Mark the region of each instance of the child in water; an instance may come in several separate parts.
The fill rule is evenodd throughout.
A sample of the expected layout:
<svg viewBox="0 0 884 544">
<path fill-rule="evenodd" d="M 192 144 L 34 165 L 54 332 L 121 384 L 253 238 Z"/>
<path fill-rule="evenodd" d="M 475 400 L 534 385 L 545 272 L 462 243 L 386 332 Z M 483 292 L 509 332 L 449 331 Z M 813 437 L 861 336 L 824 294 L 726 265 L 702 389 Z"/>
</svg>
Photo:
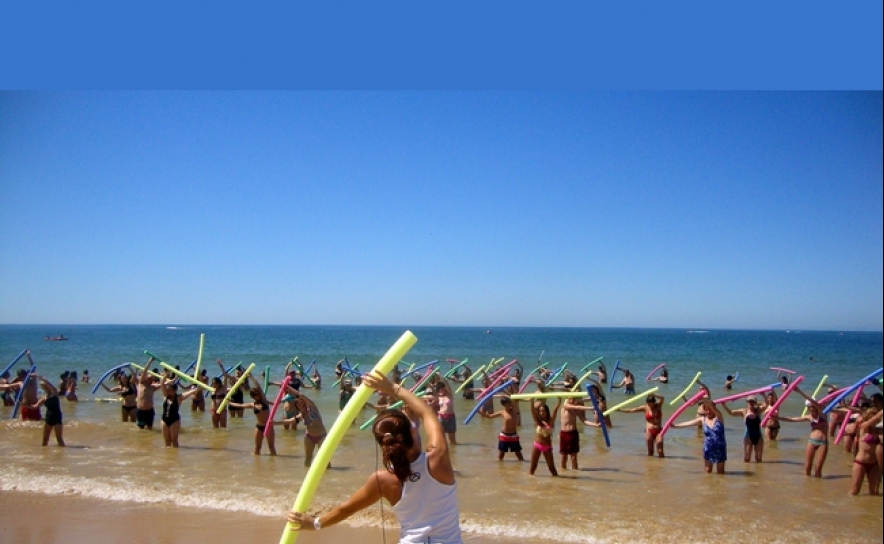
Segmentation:
<svg viewBox="0 0 884 544">
<path fill-rule="evenodd" d="M 529 473 L 534 475 L 539 462 L 540 455 L 543 455 L 549 470 L 553 476 L 558 476 L 553 456 L 553 449 L 551 436 L 554 429 L 554 424 L 562 401 L 561 396 L 558 400 L 551 414 L 549 408 L 545 403 L 539 401 L 532 403 L 532 414 L 536 427 Z"/>
<path fill-rule="evenodd" d="M 498 460 L 502 461 L 506 453 L 511 452 L 515 454 L 516 458 L 520 461 L 524 461 L 522 453 L 522 448 L 517 430 L 514 414 L 514 402 L 506 396 L 500 400 L 503 409 L 491 414 L 480 412 L 480 417 L 488 419 L 502 417 L 502 424 L 498 439 Z"/>
</svg>

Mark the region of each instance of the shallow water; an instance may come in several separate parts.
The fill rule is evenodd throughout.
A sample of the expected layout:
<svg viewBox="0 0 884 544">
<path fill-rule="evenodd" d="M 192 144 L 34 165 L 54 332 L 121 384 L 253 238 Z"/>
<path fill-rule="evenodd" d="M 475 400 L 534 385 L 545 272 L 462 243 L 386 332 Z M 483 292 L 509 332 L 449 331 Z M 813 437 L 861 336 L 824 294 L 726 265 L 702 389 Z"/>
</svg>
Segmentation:
<svg viewBox="0 0 884 544">
<path fill-rule="evenodd" d="M 459 444 L 453 447 L 463 529 L 473 533 L 531 539 L 542 537 L 570 543 L 700 542 L 744 539 L 747 533 L 774 542 L 825 542 L 845 538 L 857 543 L 882 541 L 882 498 L 847 496 L 851 458 L 838 448 L 831 449 L 822 481 L 802 476 L 807 425 L 784 423 L 780 441 L 767 444 L 764 464 L 742 463 L 742 420 L 728 417 L 729 460 L 725 476 L 705 474 L 702 469 L 702 442 L 695 429 L 673 430 L 666 436 L 666 460 L 645 456 L 642 414 L 615 414 L 610 450 L 593 428 L 583 431 L 579 468 L 552 479 L 542 462 L 534 478 L 509 454 L 503 463 L 496 460 L 497 421 L 476 420 L 462 424 L 473 403 L 457 398 Z M 9 420 L 10 408 L 0 408 L 0 456 L 6 461 L 0 491 L 21 490 L 49 493 L 70 492 L 117 501 L 161 502 L 280 517 L 291 506 L 304 474 L 303 431 L 277 431 L 278 457 L 252 456 L 254 418 L 232 419 L 228 430 L 212 430 L 210 416 L 184 407 L 180 450 L 164 449 L 159 431 L 146 432 L 119 421 L 119 402 L 101 402 L 81 388 L 79 403 L 63 402 L 67 448 L 39 447 L 41 424 Z M 662 361 L 668 362 L 673 382 L 661 389 L 668 398 L 680 392 L 698 369 L 720 381 L 732 369 L 741 371 L 740 390 L 772 382 L 771 366 L 795 367 L 815 386 L 825 371 L 836 384 L 856 381 L 881 363 L 881 333 L 712 332 L 508 329 L 487 334 L 477 329 L 416 329 L 419 342 L 405 358 L 409 361 L 467 357 L 481 365 L 496 356 L 524 359 L 529 370 L 543 349 L 545 360 L 582 365 L 603 354 L 609 368 L 617 358 L 635 369 L 641 391 L 645 374 Z M 253 361 L 278 371 L 296 353 L 305 363 L 315 356 L 328 379 L 333 362 L 344 355 L 368 368 L 401 333 L 395 328 L 231 327 L 169 330 L 162 327 L 115 327 L 57 328 L 0 327 L 0 346 L 7 362 L 26 346 L 22 338 L 30 333 L 33 356 L 43 373 L 52 376 L 64 369 L 90 368 L 94 375 L 124 360 L 136 360 L 145 348 L 184 366 L 195 356 L 199 332 L 206 332 L 206 360 Z M 320 510 L 348 496 L 377 466 L 377 451 L 368 433 L 354 428 L 345 435 L 313 503 Z M 337 394 L 328 385 L 316 397 L 328 428 L 337 414 Z M 373 506 L 352 519 L 353 525 L 377 524 L 382 510 Z M 66 334 L 70 342 L 42 342 L 43 334 Z M 531 428 L 521 429 L 526 458 L 530 455 Z M 782 411 L 787 414 L 800 412 L 800 403 L 790 398 Z M 616 390 L 609 398 L 611 403 L 623 397 Z M 365 410 L 357 423 L 372 414 Z"/>
</svg>

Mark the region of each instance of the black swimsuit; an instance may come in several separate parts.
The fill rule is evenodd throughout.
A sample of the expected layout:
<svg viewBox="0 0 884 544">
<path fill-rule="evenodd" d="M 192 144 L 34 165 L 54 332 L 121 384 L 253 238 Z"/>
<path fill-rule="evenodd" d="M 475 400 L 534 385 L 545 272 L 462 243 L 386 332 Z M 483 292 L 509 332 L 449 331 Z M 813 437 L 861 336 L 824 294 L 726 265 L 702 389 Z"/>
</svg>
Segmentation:
<svg viewBox="0 0 884 544">
<path fill-rule="evenodd" d="M 758 444 L 762 438 L 761 425 L 761 419 L 758 415 L 753 413 L 746 417 L 745 421 L 746 429 L 745 437 L 749 439 L 753 446 Z"/>
<path fill-rule="evenodd" d="M 44 403 L 46 409 L 45 420 L 46 425 L 53 426 L 62 424 L 62 413 L 60 407 L 60 402 L 58 396 L 54 395 L 49 395 Z"/>
<path fill-rule="evenodd" d="M 164 402 L 162 420 L 168 427 L 180 420 L 179 409 L 179 404 L 176 396 L 175 400 L 171 401 L 167 398 Z"/>
</svg>

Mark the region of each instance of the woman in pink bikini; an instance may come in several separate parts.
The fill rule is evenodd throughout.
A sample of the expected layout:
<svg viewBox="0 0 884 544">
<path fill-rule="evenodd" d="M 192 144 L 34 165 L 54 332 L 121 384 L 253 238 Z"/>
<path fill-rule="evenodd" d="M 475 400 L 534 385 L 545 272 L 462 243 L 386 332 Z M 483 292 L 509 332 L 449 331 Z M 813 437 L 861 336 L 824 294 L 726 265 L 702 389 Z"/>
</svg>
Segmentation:
<svg viewBox="0 0 884 544">
<path fill-rule="evenodd" d="M 533 476 L 539 463 L 539 459 L 542 453 L 550 472 L 554 476 L 558 476 L 553 455 L 552 435 L 557 414 L 563 399 L 559 397 L 552 413 L 550 413 L 549 408 L 545 403 L 538 401 L 532 403 L 532 414 L 536 427 L 529 472 Z"/>
<path fill-rule="evenodd" d="M 857 451 L 852 469 L 852 482 L 850 490 L 851 495 L 859 494 L 864 479 L 868 481 L 869 495 L 879 495 L 881 469 L 876 456 L 876 449 L 880 442 L 875 428 L 882 420 L 884 412 L 878 411 L 872 406 L 863 411 L 861 422 L 858 424 L 857 442 Z"/>
</svg>

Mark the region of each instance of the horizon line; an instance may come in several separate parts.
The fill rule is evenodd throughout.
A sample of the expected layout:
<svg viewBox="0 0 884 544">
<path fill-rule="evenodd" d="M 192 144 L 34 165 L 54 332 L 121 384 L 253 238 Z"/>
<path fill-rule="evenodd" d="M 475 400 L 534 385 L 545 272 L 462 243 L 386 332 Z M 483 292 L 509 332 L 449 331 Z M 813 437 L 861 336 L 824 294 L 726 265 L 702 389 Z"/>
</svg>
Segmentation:
<svg viewBox="0 0 884 544">
<path fill-rule="evenodd" d="M 616 329 L 647 330 L 683 330 L 686 332 L 717 331 L 776 332 L 796 333 L 809 332 L 828 332 L 837 333 L 850 332 L 873 333 L 884 333 L 883 329 L 826 329 L 804 328 L 762 328 L 758 329 L 735 327 L 674 327 L 652 326 L 594 326 L 572 325 L 449 325 L 415 324 L 410 325 L 396 324 L 336 324 L 332 323 L 318 324 L 302 324 L 292 323 L 288 324 L 246 323 L 203 323 L 193 324 L 173 323 L 0 323 L 0 327 L 98 327 L 111 326 L 180 327 L 194 328 L 203 327 L 352 327 L 375 328 L 469 328 L 489 331 L 493 329 Z"/>
</svg>

